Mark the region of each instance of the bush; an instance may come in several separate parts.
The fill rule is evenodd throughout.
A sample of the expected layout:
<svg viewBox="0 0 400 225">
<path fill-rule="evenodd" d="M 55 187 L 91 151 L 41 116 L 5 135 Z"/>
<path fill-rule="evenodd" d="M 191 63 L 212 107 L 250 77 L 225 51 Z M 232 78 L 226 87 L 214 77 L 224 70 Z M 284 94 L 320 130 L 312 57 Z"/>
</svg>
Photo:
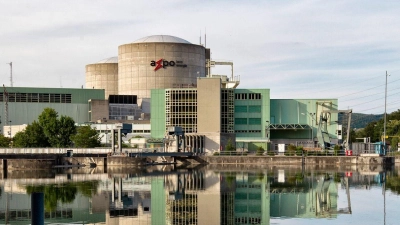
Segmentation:
<svg viewBox="0 0 400 225">
<path fill-rule="evenodd" d="M 214 152 L 213 155 L 215 156 L 219 156 L 221 154 L 218 152 Z"/>
<path fill-rule="evenodd" d="M 275 152 L 271 150 L 269 151 L 267 151 L 267 155 L 270 156 L 275 156 Z"/>
<path fill-rule="evenodd" d="M 235 151 L 236 149 L 236 148 L 233 143 L 231 139 L 228 139 L 228 141 L 225 147 L 225 150 L 228 151 Z"/>
<path fill-rule="evenodd" d="M 292 144 L 291 143 L 288 147 L 288 148 L 287 152 L 286 150 L 284 154 L 287 156 L 291 156 L 295 155 L 296 151 L 296 146 Z"/>
<path fill-rule="evenodd" d="M 265 151 L 263 147 L 259 146 L 257 149 L 256 154 L 258 156 L 263 155 L 263 154 Z"/>
<path fill-rule="evenodd" d="M 333 151 L 336 156 L 340 153 L 340 149 L 341 149 L 340 145 L 335 145 L 335 148 L 334 146 Z"/>
<path fill-rule="evenodd" d="M 298 146 L 296 149 L 296 155 L 298 156 L 302 156 L 303 154 L 303 150 L 304 152 L 303 146 Z"/>
</svg>

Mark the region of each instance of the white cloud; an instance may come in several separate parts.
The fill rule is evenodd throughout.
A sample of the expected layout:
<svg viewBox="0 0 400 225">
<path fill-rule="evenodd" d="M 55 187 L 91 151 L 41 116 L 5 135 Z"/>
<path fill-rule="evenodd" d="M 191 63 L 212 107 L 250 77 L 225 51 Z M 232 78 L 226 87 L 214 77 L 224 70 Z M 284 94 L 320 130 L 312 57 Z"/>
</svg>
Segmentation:
<svg viewBox="0 0 400 225">
<path fill-rule="evenodd" d="M 233 60 L 235 74 L 241 74 L 241 88 L 271 88 L 271 96 L 277 98 L 293 98 L 338 97 L 379 85 L 384 81 L 385 70 L 389 70 L 392 75 L 390 79 L 395 80 L 400 74 L 398 59 L 400 54 L 400 39 L 398 7 L 400 3 L 376 1 L 320 1 L 314 0 L 292 1 L 144 1 L 30 1 L 1 1 L 0 6 L 0 65 L 1 83 L 9 84 L 9 70 L 7 62 L 13 61 L 15 86 L 32 86 L 59 87 L 61 82 L 63 87 L 79 87 L 85 83 L 85 65 L 116 55 L 118 46 L 149 35 L 162 34 L 175 35 L 198 45 L 200 32 L 207 28 L 207 47 L 211 47 L 213 59 Z M 365 99 L 344 102 L 350 107 L 362 103 Z M 216 73 L 230 73 L 230 68 L 219 68 L 212 70 Z M 357 82 L 378 75 L 383 77 L 363 83 Z M 383 113 L 382 107 L 366 113 Z M 367 109 L 360 106 L 355 106 L 355 111 Z M 389 101 L 398 101 L 400 97 L 394 96 Z M 342 96 L 338 103 L 347 99 Z M 395 83 L 390 87 L 397 89 Z M 383 93 L 383 88 L 377 95 Z M 393 107 L 400 107 L 394 103 Z"/>
</svg>

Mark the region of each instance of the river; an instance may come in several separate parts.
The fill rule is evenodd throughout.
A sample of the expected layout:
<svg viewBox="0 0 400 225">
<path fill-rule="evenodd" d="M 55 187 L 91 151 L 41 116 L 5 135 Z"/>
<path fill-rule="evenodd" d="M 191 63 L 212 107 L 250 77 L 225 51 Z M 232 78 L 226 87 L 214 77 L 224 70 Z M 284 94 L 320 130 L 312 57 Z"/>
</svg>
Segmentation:
<svg viewBox="0 0 400 225">
<path fill-rule="evenodd" d="M 227 166 L 208 166 L 193 168 L 176 168 L 169 166 L 154 166 L 141 169 L 119 168 L 76 168 L 67 170 L 49 171 L 9 171 L 6 178 L 0 180 L 1 191 L 0 200 L 0 224 L 31 224 L 31 193 L 44 193 L 45 224 L 98 224 L 121 225 L 135 224 L 144 225 L 190 224 L 261 224 L 265 225 L 274 224 L 284 225 L 288 224 L 309 225 L 350 224 L 354 225 L 377 224 L 399 224 L 400 186 L 399 168 L 395 167 L 385 171 L 374 168 L 361 170 L 351 167 L 345 170 L 329 168 L 274 166 L 247 167 Z"/>
</svg>

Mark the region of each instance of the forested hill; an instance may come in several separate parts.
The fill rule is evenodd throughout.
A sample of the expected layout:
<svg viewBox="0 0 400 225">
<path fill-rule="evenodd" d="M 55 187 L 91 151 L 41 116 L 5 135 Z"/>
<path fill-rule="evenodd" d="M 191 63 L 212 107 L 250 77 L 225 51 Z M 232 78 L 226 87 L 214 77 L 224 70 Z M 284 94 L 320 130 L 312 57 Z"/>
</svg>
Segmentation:
<svg viewBox="0 0 400 225">
<path fill-rule="evenodd" d="M 383 114 L 378 114 L 376 115 L 372 114 L 352 113 L 351 120 L 351 128 L 355 128 L 360 129 L 358 128 L 363 128 L 368 124 L 374 121 L 377 121 L 383 118 Z M 338 118 L 339 122 L 339 124 L 345 125 L 346 127 L 348 118 L 347 114 L 339 114 Z"/>
</svg>

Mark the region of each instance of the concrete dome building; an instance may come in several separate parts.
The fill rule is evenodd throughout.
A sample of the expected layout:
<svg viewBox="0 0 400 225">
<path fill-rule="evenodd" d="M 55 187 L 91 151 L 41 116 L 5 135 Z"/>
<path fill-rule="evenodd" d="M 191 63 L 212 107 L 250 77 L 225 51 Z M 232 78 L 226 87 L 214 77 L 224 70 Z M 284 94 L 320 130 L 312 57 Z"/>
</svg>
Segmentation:
<svg viewBox="0 0 400 225">
<path fill-rule="evenodd" d="M 86 68 L 86 88 L 93 89 L 105 89 L 105 98 L 108 99 L 109 95 L 118 95 L 118 57 L 112 57 L 100 61 L 96 63 L 86 65 L 85 70 Z"/>
<path fill-rule="evenodd" d="M 205 60 L 206 51 L 203 46 L 193 44 L 183 39 L 177 37 L 165 35 L 155 35 L 142 38 L 137 40 L 132 43 L 120 45 L 118 49 L 118 94 L 123 95 L 137 95 L 139 105 L 142 105 L 142 101 L 148 101 L 151 89 L 161 89 L 183 87 L 191 87 L 195 86 L 198 77 L 205 77 Z"/>
</svg>

